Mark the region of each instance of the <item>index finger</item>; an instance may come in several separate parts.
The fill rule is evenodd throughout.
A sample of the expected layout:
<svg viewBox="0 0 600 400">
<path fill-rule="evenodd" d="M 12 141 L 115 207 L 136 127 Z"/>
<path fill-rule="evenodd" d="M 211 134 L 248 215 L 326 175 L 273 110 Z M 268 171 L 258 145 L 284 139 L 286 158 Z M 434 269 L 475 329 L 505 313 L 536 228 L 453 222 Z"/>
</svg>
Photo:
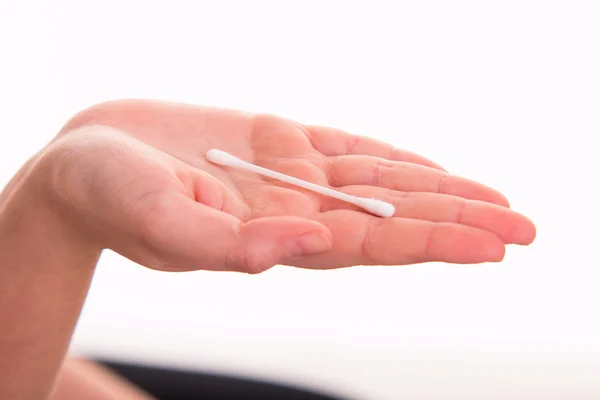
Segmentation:
<svg viewBox="0 0 600 400">
<path fill-rule="evenodd" d="M 333 246 L 331 250 L 322 254 L 289 260 L 291 265 L 304 268 L 325 269 L 359 265 L 402 265 L 434 261 L 461 264 L 470 264 L 501 261 L 505 253 L 505 244 L 497 235 L 479 228 L 452 223 L 420 220 L 404 218 L 378 218 L 364 213 L 346 210 L 337 210 L 319 214 L 315 219 L 323 224 L 333 233 Z"/>
<path fill-rule="evenodd" d="M 327 156 L 356 155 L 365 155 L 382 158 L 393 161 L 400 161 L 413 163 L 445 171 L 445 169 L 436 163 L 424 157 L 406 150 L 400 149 L 381 141 L 369 137 L 354 135 L 344 131 L 330 127 L 312 126 L 307 126 L 306 129 L 310 141 L 314 149 Z"/>
</svg>

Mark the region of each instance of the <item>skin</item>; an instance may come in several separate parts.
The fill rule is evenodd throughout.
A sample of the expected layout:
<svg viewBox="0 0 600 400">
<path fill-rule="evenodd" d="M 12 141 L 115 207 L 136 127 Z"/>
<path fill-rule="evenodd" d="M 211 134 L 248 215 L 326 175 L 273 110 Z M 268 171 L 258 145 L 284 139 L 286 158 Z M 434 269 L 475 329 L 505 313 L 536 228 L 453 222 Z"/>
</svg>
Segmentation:
<svg viewBox="0 0 600 400">
<path fill-rule="evenodd" d="M 364 265 L 402 265 L 434 261 L 465 264 L 502 261 L 507 244 L 529 245 L 535 238 L 535 226 L 524 216 L 512 210 L 502 194 L 482 184 L 452 175 L 428 159 L 374 140 L 326 127 L 309 126 L 273 116 L 163 102 L 124 100 L 97 105 L 74 116 L 48 145 L 28 161 L 0 195 L 0 355 L 0 398 L 37 399 L 50 397 L 101 251 L 108 248 L 148 268 L 166 271 L 214 270 L 258 274 L 278 264 L 305 268 L 326 269 Z M 393 203 L 398 210 L 393 218 L 377 218 L 350 205 L 246 172 L 212 165 L 202 157 L 210 148 L 218 148 L 259 165 L 355 195 L 381 199 Z M 74 385 L 63 368 L 55 394 Z"/>
<path fill-rule="evenodd" d="M 64 363 L 58 378 L 56 382 L 54 391 L 51 397 L 52 400 L 112 400 L 116 399 L 123 400 L 154 400 L 154 398 L 139 389 L 108 369 L 103 367 L 96 363 L 81 359 L 68 359 Z"/>
</svg>

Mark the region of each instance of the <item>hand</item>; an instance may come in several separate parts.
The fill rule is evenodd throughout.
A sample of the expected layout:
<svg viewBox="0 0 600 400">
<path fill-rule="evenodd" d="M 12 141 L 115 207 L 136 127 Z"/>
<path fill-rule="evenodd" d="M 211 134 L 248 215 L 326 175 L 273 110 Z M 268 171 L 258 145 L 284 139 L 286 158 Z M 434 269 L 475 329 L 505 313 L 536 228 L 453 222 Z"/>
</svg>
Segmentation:
<svg viewBox="0 0 600 400">
<path fill-rule="evenodd" d="M 178 271 L 200 269 L 241 271 L 255 274 L 278 264 L 310 268 L 332 268 L 356 265 L 397 265 L 433 261 L 457 263 L 474 263 L 502 260 L 506 244 L 530 244 L 535 236 L 535 228 L 527 218 L 511 210 L 505 197 L 496 191 L 473 181 L 451 175 L 427 159 L 368 138 L 355 136 L 330 128 L 305 126 L 285 119 L 226 110 L 147 101 L 118 101 L 98 105 L 79 114 L 69 122 L 49 147 L 45 155 L 50 188 L 73 222 L 85 227 L 85 233 L 101 247 L 110 248 L 136 262 L 155 269 Z M 394 218 L 383 219 L 367 214 L 348 204 L 241 171 L 212 165 L 203 156 L 210 148 L 218 148 L 259 165 L 355 195 L 377 198 L 393 203 L 398 208 Z"/>
</svg>

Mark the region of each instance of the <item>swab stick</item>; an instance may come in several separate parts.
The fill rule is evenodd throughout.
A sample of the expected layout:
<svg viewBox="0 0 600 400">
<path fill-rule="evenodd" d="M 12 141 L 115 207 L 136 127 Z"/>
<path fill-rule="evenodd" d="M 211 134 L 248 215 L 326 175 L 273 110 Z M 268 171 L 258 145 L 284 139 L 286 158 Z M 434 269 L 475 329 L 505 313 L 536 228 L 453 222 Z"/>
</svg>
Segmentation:
<svg viewBox="0 0 600 400">
<path fill-rule="evenodd" d="M 365 198 L 354 196 L 290 176 L 262 167 L 253 164 L 240 159 L 226 152 L 215 149 L 211 149 L 206 154 L 206 158 L 211 162 L 217 165 L 236 168 L 252 172 L 288 183 L 315 192 L 344 201 L 357 206 L 371 213 L 381 217 L 390 217 L 394 215 L 395 211 L 395 207 L 391 204 L 380 200 Z"/>
</svg>

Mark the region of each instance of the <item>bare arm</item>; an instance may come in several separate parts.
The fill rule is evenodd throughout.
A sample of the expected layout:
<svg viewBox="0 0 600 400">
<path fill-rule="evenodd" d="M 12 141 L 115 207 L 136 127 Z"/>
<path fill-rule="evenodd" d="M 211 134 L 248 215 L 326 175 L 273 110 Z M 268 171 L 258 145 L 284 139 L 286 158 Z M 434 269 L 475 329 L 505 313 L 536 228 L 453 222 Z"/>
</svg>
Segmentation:
<svg viewBox="0 0 600 400">
<path fill-rule="evenodd" d="M 54 209 L 49 196 L 43 192 L 43 185 L 29 171 L 17 175 L 5 191 L 0 209 L 0 322 L 0 399 L 42 399 L 48 396 L 62 361 L 87 292 L 100 250 L 82 240 L 82 236 Z"/>
<path fill-rule="evenodd" d="M 68 359 L 63 365 L 57 381 L 55 387 L 51 400 L 126 400 L 151 400 L 154 398 L 135 387 L 130 383 L 108 369 L 96 363 L 90 361 L 79 359 Z"/>
</svg>

